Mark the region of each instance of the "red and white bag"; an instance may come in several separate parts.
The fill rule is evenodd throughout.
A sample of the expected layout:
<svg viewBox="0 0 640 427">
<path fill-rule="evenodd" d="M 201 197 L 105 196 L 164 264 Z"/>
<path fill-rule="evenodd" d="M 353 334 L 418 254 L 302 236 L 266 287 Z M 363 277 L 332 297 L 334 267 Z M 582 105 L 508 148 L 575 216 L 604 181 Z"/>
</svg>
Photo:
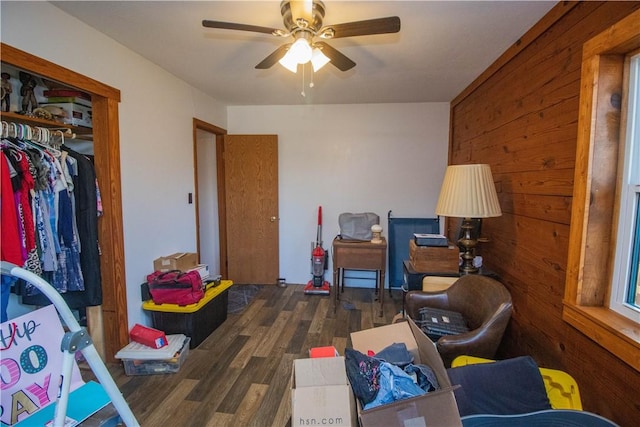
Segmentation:
<svg viewBox="0 0 640 427">
<path fill-rule="evenodd" d="M 165 272 L 156 271 L 147 276 L 147 281 L 152 300 L 157 304 L 166 304 L 187 305 L 196 303 L 200 301 L 204 295 L 204 289 L 202 280 L 200 274 L 196 271 L 183 272 L 179 270 L 172 270 Z"/>
</svg>

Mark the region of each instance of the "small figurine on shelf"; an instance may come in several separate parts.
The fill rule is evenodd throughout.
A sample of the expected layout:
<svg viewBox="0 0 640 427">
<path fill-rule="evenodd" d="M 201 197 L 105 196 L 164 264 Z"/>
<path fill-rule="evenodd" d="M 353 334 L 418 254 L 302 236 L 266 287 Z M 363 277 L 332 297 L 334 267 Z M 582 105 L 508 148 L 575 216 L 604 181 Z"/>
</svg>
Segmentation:
<svg viewBox="0 0 640 427">
<path fill-rule="evenodd" d="M 34 92 L 35 87 L 37 86 L 37 82 L 31 74 L 20 71 L 20 79 L 23 84 L 21 88 L 22 104 L 22 109 L 24 113 L 31 113 L 38 105 Z"/>
<path fill-rule="evenodd" d="M 382 228 L 379 224 L 375 224 L 371 226 L 372 236 L 371 243 L 379 244 L 382 243 L 381 232 L 382 234 Z"/>
<path fill-rule="evenodd" d="M 5 112 L 9 112 L 10 108 L 10 96 L 12 92 L 12 86 L 9 80 L 11 76 L 6 72 L 1 72 L 1 98 L 0 109 Z"/>
</svg>

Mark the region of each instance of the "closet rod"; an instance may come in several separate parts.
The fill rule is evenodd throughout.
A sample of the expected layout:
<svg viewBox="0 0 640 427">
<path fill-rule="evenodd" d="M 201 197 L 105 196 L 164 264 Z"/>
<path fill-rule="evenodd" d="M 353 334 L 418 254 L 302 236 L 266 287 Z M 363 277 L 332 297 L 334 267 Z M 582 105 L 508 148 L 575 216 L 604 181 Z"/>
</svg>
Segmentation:
<svg viewBox="0 0 640 427">
<path fill-rule="evenodd" d="M 2 121 L 2 128 L 1 135 L 3 138 L 10 137 L 31 140 L 42 143 L 53 143 L 52 138 L 58 137 L 62 140 L 59 142 L 64 142 L 64 138 L 76 139 L 77 135 L 72 132 L 70 128 L 62 127 L 52 127 L 34 126 L 22 123 L 18 123 L 7 121 Z"/>
</svg>

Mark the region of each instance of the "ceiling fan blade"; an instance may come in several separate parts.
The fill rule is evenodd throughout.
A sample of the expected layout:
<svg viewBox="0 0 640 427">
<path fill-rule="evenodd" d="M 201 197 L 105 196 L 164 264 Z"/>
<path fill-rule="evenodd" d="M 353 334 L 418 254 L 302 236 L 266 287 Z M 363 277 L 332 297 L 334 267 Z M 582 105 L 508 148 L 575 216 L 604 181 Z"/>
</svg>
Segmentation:
<svg viewBox="0 0 640 427">
<path fill-rule="evenodd" d="M 267 69 L 271 67 L 281 59 L 286 53 L 290 47 L 292 43 L 288 43 L 281 46 L 273 52 L 262 61 L 254 67 L 257 69 Z"/>
<path fill-rule="evenodd" d="M 327 56 L 332 64 L 342 71 L 346 71 L 354 67 L 357 64 L 340 52 L 326 43 L 324 42 L 317 42 L 313 45 L 319 48 L 323 54 Z"/>
<path fill-rule="evenodd" d="M 333 36 L 327 36 L 327 38 L 340 38 L 358 36 L 399 32 L 401 27 L 400 18 L 396 16 L 391 17 L 381 18 L 333 25 L 322 28 L 319 32 L 322 38 L 322 34 L 333 31 Z"/>
<path fill-rule="evenodd" d="M 313 7 L 313 0 L 291 0 L 290 2 L 291 14 L 294 22 L 298 19 L 304 19 L 307 23 L 311 23 L 313 19 L 312 11 Z"/>
<path fill-rule="evenodd" d="M 289 34 L 280 29 L 258 26 L 243 24 L 233 23 L 218 21 L 207 20 L 203 20 L 202 23 L 203 26 L 208 28 L 227 29 L 245 31 L 262 33 L 275 35 L 278 36 L 288 35 Z"/>
</svg>

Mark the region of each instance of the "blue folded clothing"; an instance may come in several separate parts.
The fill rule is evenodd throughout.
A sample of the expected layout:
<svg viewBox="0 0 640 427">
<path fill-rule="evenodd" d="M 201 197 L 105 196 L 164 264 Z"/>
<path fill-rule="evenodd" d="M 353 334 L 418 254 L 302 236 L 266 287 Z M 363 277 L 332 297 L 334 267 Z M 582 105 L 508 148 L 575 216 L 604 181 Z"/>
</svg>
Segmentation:
<svg viewBox="0 0 640 427">
<path fill-rule="evenodd" d="M 372 357 L 395 365 L 401 367 L 403 367 L 413 362 L 414 358 L 408 350 L 405 343 L 393 343 L 381 350 Z"/>
</svg>

